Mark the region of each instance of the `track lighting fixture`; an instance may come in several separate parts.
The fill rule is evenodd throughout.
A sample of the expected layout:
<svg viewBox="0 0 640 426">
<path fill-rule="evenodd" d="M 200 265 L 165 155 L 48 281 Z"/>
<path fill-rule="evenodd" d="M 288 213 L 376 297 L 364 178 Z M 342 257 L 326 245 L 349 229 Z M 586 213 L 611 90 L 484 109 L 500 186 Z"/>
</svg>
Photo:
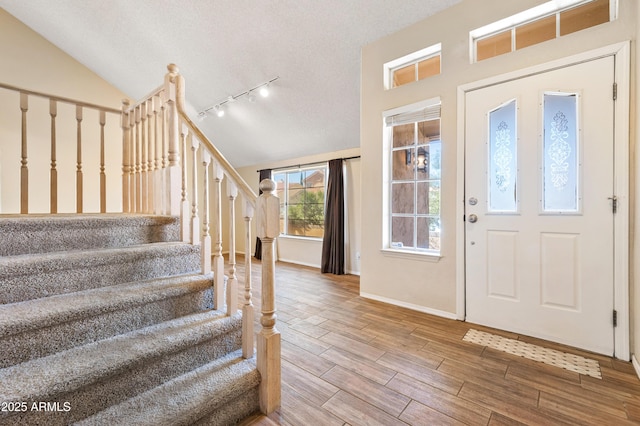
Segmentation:
<svg viewBox="0 0 640 426">
<path fill-rule="evenodd" d="M 254 103 L 256 100 L 255 92 L 257 91 L 261 96 L 265 98 L 269 96 L 269 87 L 271 83 L 279 79 L 279 77 L 275 77 L 275 78 L 251 88 L 234 96 L 228 96 L 225 100 L 206 108 L 198 112 L 198 120 L 204 120 L 210 112 L 214 111 L 218 117 L 223 117 L 225 114 L 225 109 L 226 105 L 234 102 L 245 95 L 249 102 Z"/>
</svg>

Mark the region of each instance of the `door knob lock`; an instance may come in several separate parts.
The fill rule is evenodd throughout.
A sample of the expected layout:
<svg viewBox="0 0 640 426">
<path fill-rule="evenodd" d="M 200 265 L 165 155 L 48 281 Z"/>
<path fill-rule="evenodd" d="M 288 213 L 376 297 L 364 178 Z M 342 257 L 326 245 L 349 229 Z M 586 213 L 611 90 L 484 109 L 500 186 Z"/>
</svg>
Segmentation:
<svg viewBox="0 0 640 426">
<path fill-rule="evenodd" d="M 468 220 L 471 223 L 476 223 L 478 219 L 477 215 L 475 214 L 470 214 Z"/>
</svg>

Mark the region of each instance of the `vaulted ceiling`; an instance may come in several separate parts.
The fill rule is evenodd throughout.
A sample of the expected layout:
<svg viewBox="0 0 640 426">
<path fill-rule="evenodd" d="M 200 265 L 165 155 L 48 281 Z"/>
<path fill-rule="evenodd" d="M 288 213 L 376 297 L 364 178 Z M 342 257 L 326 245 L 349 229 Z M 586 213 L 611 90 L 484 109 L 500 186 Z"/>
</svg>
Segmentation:
<svg viewBox="0 0 640 426">
<path fill-rule="evenodd" d="M 186 99 L 192 118 L 196 119 L 198 112 L 277 77 L 272 84 L 269 97 L 250 102 L 246 95 L 227 105 L 224 118 L 211 115 L 197 123 L 235 167 L 240 167 L 357 147 L 360 143 L 360 53 L 363 46 L 423 19 L 462 0 L 91 0 L 0 0 L 0 6 L 133 99 L 139 99 L 161 84 L 168 63 L 176 63 L 186 80 Z"/>
</svg>

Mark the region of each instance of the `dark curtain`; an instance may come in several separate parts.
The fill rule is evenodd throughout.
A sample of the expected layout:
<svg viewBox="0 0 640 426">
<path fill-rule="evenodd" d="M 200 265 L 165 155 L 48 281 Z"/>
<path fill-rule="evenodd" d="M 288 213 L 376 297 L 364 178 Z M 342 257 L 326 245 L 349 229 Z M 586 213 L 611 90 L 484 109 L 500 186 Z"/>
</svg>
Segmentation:
<svg viewBox="0 0 640 426">
<path fill-rule="evenodd" d="M 256 237 L 256 241 L 255 252 L 254 257 L 259 260 L 261 260 L 262 251 L 262 247 L 260 238 Z M 271 179 L 271 175 L 272 171 L 271 169 L 264 169 L 259 171 L 259 183 L 263 181 L 261 180 L 267 179 Z M 260 195 L 264 192 L 261 190 L 259 190 L 259 195 Z"/>
<path fill-rule="evenodd" d="M 321 268 L 321 273 L 344 274 L 344 192 L 343 159 L 336 159 L 329 161 L 329 172 L 326 199 L 326 207 L 322 253 Z"/>
</svg>

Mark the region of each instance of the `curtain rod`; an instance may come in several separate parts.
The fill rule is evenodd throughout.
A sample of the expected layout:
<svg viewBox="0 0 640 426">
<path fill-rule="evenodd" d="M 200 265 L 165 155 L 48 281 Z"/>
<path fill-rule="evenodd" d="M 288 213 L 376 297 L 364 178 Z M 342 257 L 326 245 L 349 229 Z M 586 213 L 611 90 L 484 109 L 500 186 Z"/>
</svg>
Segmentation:
<svg viewBox="0 0 640 426">
<path fill-rule="evenodd" d="M 324 163 L 329 161 L 331 160 L 326 160 L 328 161 L 320 161 L 294 165 L 275 168 L 271 169 L 272 171 L 275 170 L 282 170 L 297 167 L 299 168 L 304 166 L 313 165 Z M 345 158 L 341 158 L 341 160 L 346 161 L 354 159 L 357 159 L 361 157 L 360 155 L 356 156 L 348 157 Z M 257 170 L 258 173 L 261 170 Z"/>
</svg>

